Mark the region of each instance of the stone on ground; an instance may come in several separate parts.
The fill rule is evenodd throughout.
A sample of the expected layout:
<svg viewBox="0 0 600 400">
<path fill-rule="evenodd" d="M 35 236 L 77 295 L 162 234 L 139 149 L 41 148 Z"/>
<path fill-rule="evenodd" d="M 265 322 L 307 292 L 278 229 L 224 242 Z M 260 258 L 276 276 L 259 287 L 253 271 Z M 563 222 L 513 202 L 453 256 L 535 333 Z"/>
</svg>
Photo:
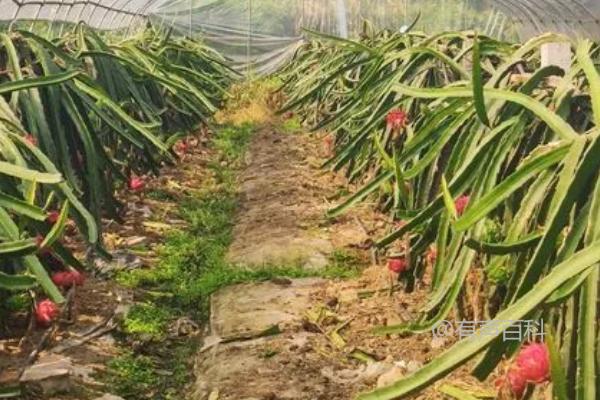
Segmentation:
<svg viewBox="0 0 600 400">
<path fill-rule="evenodd" d="M 301 331 L 303 317 L 309 306 L 312 293 L 322 288 L 326 281 L 319 279 L 297 279 L 278 282 L 268 282 L 237 285 L 226 288 L 213 295 L 211 303 L 211 323 L 209 340 L 213 344 L 200 353 L 196 361 L 196 382 L 193 396 L 193 400 L 208 400 L 217 396 L 219 400 L 266 399 L 304 399 L 301 388 L 306 384 L 306 376 L 289 376 L 284 373 L 285 362 L 290 360 L 282 360 L 274 355 L 283 350 L 295 349 L 301 351 L 311 333 Z M 313 394 L 318 390 L 318 382 L 311 382 Z M 307 369 L 311 364 L 311 360 L 305 359 Z"/>
<path fill-rule="evenodd" d="M 254 338 L 261 336 L 267 333 L 285 330 L 285 326 L 296 323 L 302 319 L 303 314 L 310 304 L 310 295 L 325 282 L 321 279 L 306 278 L 294 280 L 283 280 L 279 282 L 267 282 L 236 285 L 222 289 L 213 295 L 211 299 L 211 336 L 219 337 L 225 341 Z"/>
<path fill-rule="evenodd" d="M 104 395 L 95 399 L 96 400 L 125 400 L 121 397 L 110 394 L 104 394 Z"/>
<path fill-rule="evenodd" d="M 48 396 L 69 391 L 71 384 L 71 377 L 73 368 L 71 359 L 54 355 L 48 355 L 39 359 L 36 363 L 26 369 L 23 373 L 20 379 L 21 384 L 25 387 L 28 392 L 33 392 L 42 394 Z"/>
<path fill-rule="evenodd" d="M 324 292 L 329 281 L 319 279 L 278 279 L 267 282 L 238 285 L 223 289 L 212 296 L 210 326 L 196 361 L 195 374 L 197 379 L 193 387 L 192 400 L 347 400 L 353 390 L 369 380 L 374 385 L 378 376 L 390 367 L 385 363 L 340 370 L 327 367 L 348 365 L 333 355 L 330 339 L 324 328 L 307 320 L 307 312 L 323 302 L 317 297 Z M 253 138 L 245 168 L 240 177 L 240 206 L 233 231 L 233 241 L 227 256 L 228 261 L 242 268 L 268 266 L 300 266 L 306 269 L 321 269 L 327 266 L 335 249 L 349 246 L 360 247 L 369 236 L 359 220 L 348 219 L 341 230 L 324 217 L 330 205 L 325 198 L 334 198 L 336 190 L 335 177 L 319 169 L 322 160 L 315 158 L 319 153 L 319 141 L 305 135 L 283 134 L 264 128 Z M 340 380 L 347 375 L 355 385 L 340 385 Z"/>
</svg>

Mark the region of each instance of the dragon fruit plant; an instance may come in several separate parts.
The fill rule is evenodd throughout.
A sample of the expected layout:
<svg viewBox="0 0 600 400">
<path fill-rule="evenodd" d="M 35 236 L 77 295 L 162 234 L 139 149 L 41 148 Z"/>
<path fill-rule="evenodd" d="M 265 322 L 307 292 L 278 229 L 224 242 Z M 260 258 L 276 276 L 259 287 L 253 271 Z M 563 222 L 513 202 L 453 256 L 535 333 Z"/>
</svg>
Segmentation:
<svg viewBox="0 0 600 400">
<path fill-rule="evenodd" d="M 140 175 L 155 174 L 163 163 L 174 161 L 170 144 L 183 131 L 209 118 L 215 111 L 234 75 L 216 52 L 202 44 L 186 38 L 164 37 L 152 30 L 125 41 L 110 43 L 82 23 L 57 40 L 50 40 L 30 32 L 15 30 L 0 34 L 0 83 L 0 136 L 9 157 L 4 157 L 0 170 L 3 203 L 0 209 L 0 235 L 2 239 L 2 257 L 12 260 L 0 267 L 0 303 L 13 292 L 29 290 L 43 292 L 56 306 L 65 301 L 60 289 L 83 283 L 82 267 L 60 240 L 67 226 L 67 233 L 80 233 L 91 249 L 98 248 L 102 216 L 118 216 L 122 205 L 116 198 L 116 188 L 123 182 L 134 191 L 143 191 L 145 184 L 144 179 L 134 177 L 129 181 L 128 171 L 139 171 Z M 54 315 L 41 305 L 37 308 L 47 316 Z M 203 74 L 192 72 L 198 65 L 202 65 Z"/>
<path fill-rule="evenodd" d="M 335 155 L 325 166 L 345 171 L 356 190 L 328 212 L 331 218 L 368 199 L 393 220 L 405 219 L 403 227 L 390 225 L 387 234 L 372 239 L 381 251 L 410 235 L 410 260 L 422 260 L 432 245 L 436 252 L 431 291 L 418 319 L 410 323 L 376 328 L 374 334 L 426 333 L 451 314 L 461 319 L 461 310 L 456 308 L 471 270 L 481 268 L 489 274 L 482 285 L 487 294 L 485 308 L 500 332 L 510 326 L 506 321 L 544 319 L 558 336 L 567 393 L 562 399 L 596 400 L 599 374 L 596 360 L 598 329 L 597 303 L 599 294 L 600 228 L 596 222 L 600 217 L 600 182 L 597 172 L 600 168 L 600 76 L 597 44 L 584 40 L 576 42 L 557 34 L 544 34 L 521 44 L 509 44 L 469 32 L 452 32 L 430 37 L 421 34 L 388 32 L 384 35 L 365 35 L 358 41 L 342 41 L 316 35 L 281 73 L 290 96 L 282 111 L 293 110 L 316 129 L 326 129 L 335 135 Z M 479 358 L 473 373 L 479 380 L 488 377 L 505 358 L 510 358 L 521 345 L 490 336 L 461 341 L 416 372 L 393 384 L 358 396 L 360 400 L 383 400 L 401 398 L 421 390 L 475 357 Z M 572 65 L 568 73 L 556 66 L 540 66 L 540 48 L 545 44 L 558 42 L 571 44 Z M 526 375 L 513 369 L 507 377 L 517 396 L 523 387 L 541 381 L 541 376 Z M 531 364 L 543 351 L 522 350 L 535 356 L 519 358 L 517 363 L 537 372 L 545 372 L 545 364 Z M 485 222 L 491 220 L 499 225 L 491 236 Z M 414 265 L 416 277 L 428 265 Z M 395 140 L 393 129 L 401 131 L 403 141 Z M 447 206 L 448 198 L 456 200 L 453 209 Z M 329 70 L 313 69 L 315 65 L 326 65 Z M 395 110 L 404 110 L 407 115 L 402 117 Z"/>
</svg>

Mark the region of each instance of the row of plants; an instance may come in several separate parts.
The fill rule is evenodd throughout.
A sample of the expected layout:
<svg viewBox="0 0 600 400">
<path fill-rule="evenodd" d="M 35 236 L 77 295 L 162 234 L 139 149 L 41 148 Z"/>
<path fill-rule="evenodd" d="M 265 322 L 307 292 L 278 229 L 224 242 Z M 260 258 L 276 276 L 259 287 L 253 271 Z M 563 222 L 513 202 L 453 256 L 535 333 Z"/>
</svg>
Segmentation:
<svg viewBox="0 0 600 400">
<path fill-rule="evenodd" d="M 91 251 L 107 257 L 101 242 L 101 222 L 104 217 L 119 221 L 124 205 L 118 199 L 118 190 L 142 191 L 149 177 L 157 175 L 162 164 L 174 163 L 187 146 L 186 135 L 199 124 L 205 124 L 216 110 L 234 75 L 218 54 L 201 43 L 178 37 L 165 36 L 150 28 L 130 38 L 101 36 L 82 24 L 59 38 L 49 40 L 27 31 L 0 32 L 0 312 L 9 296 L 19 291 L 43 292 L 49 300 L 38 301 L 35 314 L 40 325 L 47 325 L 53 321 L 64 298 L 62 290 L 83 283 L 82 264 L 62 242 L 63 235 L 79 232 Z"/>
<path fill-rule="evenodd" d="M 289 99 L 282 112 L 296 112 L 310 127 L 329 130 L 325 145 L 332 148 L 332 156 L 325 166 L 344 171 L 355 190 L 348 198 L 328 213 L 334 218 L 360 202 L 371 201 L 390 215 L 389 234 L 374 239 L 375 246 L 388 253 L 390 269 L 410 283 L 427 276 L 431 278 L 431 292 L 418 320 L 411 323 L 377 328 L 375 334 L 416 334 L 430 331 L 446 319 L 473 320 L 475 315 L 494 324 L 495 334 L 476 334 L 457 343 L 420 370 L 390 386 L 359 396 L 363 400 L 400 398 L 420 390 L 475 358 L 474 376 L 484 380 L 506 359 L 521 351 L 497 385 L 503 398 L 531 397 L 535 384 L 551 380 L 554 399 L 595 399 L 598 386 L 597 309 L 600 250 L 600 229 L 595 225 L 600 207 L 600 137 L 597 127 L 600 122 L 600 77 L 596 68 L 598 45 L 586 40 L 574 41 L 560 35 L 545 34 L 522 44 L 506 43 L 470 32 L 447 32 L 432 36 L 410 31 L 403 34 L 386 31 L 375 32 L 367 25 L 360 40 L 352 41 L 315 34 L 280 73 Z M 523 341 L 504 341 L 502 333 L 517 321 L 544 321 L 546 339 L 523 347 Z M 540 48 L 547 43 L 570 43 L 573 63 L 567 72 L 556 66 L 541 66 Z M 468 303 L 466 286 L 476 277 L 483 304 Z"/>
</svg>

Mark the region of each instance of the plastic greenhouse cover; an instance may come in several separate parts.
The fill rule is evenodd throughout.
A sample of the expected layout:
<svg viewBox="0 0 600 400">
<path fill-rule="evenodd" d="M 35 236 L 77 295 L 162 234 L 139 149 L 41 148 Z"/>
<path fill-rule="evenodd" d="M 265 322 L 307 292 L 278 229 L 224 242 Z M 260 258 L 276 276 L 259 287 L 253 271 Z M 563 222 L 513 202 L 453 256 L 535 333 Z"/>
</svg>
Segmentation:
<svg viewBox="0 0 600 400">
<path fill-rule="evenodd" d="M 131 31 L 144 26 L 147 17 L 163 28 L 174 28 L 178 33 L 202 38 L 229 57 L 237 68 L 266 73 L 276 68 L 299 47 L 307 34 L 302 28 L 342 36 L 355 37 L 361 32 L 365 19 L 376 27 L 397 30 L 405 29 L 420 14 L 416 29 L 431 33 L 449 30 L 471 29 L 492 36 L 509 40 L 523 40 L 540 33 L 549 31 L 600 39 L 600 0 L 0 0 L 0 24 L 24 20 L 76 23 L 82 21 L 98 29 L 126 29 Z"/>
<path fill-rule="evenodd" d="M 420 15 L 416 28 L 429 32 L 445 30 L 475 29 L 499 36 L 516 38 L 516 33 L 508 16 L 493 8 L 491 0 L 435 0 L 425 1 L 403 0 L 204 0 L 168 0 L 156 8 L 151 17 L 156 22 L 166 26 L 171 26 L 183 34 L 200 36 L 231 59 L 235 67 L 260 73 L 270 72 L 292 55 L 307 35 L 306 29 L 344 37 L 356 37 L 363 29 L 364 21 L 370 21 L 376 28 L 405 29 Z"/>
<path fill-rule="evenodd" d="M 23 22 L 47 21 L 53 23 L 73 23 L 84 22 L 95 28 L 109 30 L 126 28 L 130 30 L 143 26 L 152 6 L 162 0 L 0 0 L 0 23 L 10 24 L 17 23 L 23 28 Z"/>
<path fill-rule="evenodd" d="M 379 0 L 168 0 L 156 7 L 151 17 L 164 26 L 172 26 L 182 34 L 202 36 L 206 41 L 231 58 L 238 68 L 262 73 L 274 70 L 297 49 L 307 34 L 303 28 L 344 37 L 357 37 L 363 28 L 363 21 L 368 20 L 376 27 L 397 30 L 405 29 L 419 16 L 415 29 L 431 33 L 449 30 L 473 30 L 506 40 L 525 40 L 537 34 L 549 31 L 600 39 L 600 0 Z"/>
</svg>

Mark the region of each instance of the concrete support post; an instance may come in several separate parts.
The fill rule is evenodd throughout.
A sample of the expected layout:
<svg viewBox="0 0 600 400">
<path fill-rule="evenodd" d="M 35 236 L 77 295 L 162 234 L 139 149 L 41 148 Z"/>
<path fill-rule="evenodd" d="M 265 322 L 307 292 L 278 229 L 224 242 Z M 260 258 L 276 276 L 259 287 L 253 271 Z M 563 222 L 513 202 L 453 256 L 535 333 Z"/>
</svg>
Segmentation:
<svg viewBox="0 0 600 400">
<path fill-rule="evenodd" d="M 337 0 L 336 3 L 337 22 L 338 26 L 338 33 L 340 37 L 344 38 L 348 38 L 348 28 L 347 19 L 346 4 L 345 0 Z"/>
<path fill-rule="evenodd" d="M 570 71 L 572 59 L 571 51 L 571 47 L 569 43 L 560 43 L 546 43 L 541 46 L 541 61 L 542 67 L 553 65 L 557 66 L 563 69 L 566 73 Z"/>
</svg>

